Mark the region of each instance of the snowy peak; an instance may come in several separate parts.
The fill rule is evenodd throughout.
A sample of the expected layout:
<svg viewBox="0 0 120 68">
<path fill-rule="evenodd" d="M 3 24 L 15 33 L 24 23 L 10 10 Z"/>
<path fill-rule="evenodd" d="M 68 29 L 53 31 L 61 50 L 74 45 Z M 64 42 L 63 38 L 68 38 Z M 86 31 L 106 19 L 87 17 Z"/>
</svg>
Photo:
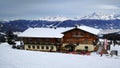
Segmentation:
<svg viewBox="0 0 120 68">
<path fill-rule="evenodd" d="M 81 16 L 83 17 L 79 16 L 74 18 L 70 18 L 62 16 L 52 17 L 49 16 L 44 18 L 39 18 L 39 20 L 53 21 L 59 21 L 72 20 L 77 20 L 88 19 L 92 19 L 105 20 L 111 20 L 120 19 L 120 15 L 114 14 L 115 13 L 111 14 L 109 14 L 97 13 L 95 12 L 91 14 L 86 16 Z"/>
<path fill-rule="evenodd" d="M 94 11 L 94 13 L 87 16 L 82 17 L 79 19 L 96 19 L 105 20 L 109 20 L 120 19 L 120 15 L 117 15 L 113 13 L 114 14 L 108 14 L 96 13 Z"/>
<path fill-rule="evenodd" d="M 49 16 L 44 18 L 39 18 L 39 20 L 43 20 L 52 21 L 63 21 L 71 19 L 63 16 L 51 17 Z"/>
<path fill-rule="evenodd" d="M 73 18 L 62 16 L 55 16 L 53 17 L 49 16 L 41 18 L 35 19 L 32 20 L 37 20 L 50 21 L 59 21 L 72 20 L 78 20 L 87 19 L 91 19 L 104 20 L 111 20 L 120 19 L 120 14 L 114 14 L 116 13 L 108 14 L 98 13 L 94 12 L 94 13 L 84 16 L 77 16 Z M 19 19 L 7 20 L 5 19 L 4 21 L 0 21 L 0 22 L 4 22 L 2 23 L 16 20 L 20 20 Z"/>
</svg>

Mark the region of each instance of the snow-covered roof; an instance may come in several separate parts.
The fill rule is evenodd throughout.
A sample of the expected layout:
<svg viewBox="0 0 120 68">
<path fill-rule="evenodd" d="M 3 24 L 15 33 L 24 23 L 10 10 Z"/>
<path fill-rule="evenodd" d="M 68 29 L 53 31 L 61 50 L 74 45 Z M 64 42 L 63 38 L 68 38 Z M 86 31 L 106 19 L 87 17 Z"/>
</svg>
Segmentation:
<svg viewBox="0 0 120 68">
<path fill-rule="evenodd" d="M 17 36 L 22 37 L 41 37 L 54 38 L 62 38 L 63 36 L 64 35 L 60 33 L 76 28 L 74 27 L 68 27 L 70 28 L 66 27 L 68 28 L 29 28 L 25 31 Z M 88 32 L 96 35 L 101 31 L 99 29 L 91 28 L 93 27 L 83 26 L 79 26 L 81 27 L 77 27 L 80 29 Z"/>
<path fill-rule="evenodd" d="M 86 26 L 79 26 L 81 27 L 77 27 L 80 29 L 93 34 L 96 35 L 100 32 L 100 29 L 98 29 Z"/>
<path fill-rule="evenodd" d="M 77 26 L 77 30 L 78 29 L 91 33 L 95 35 L 98 35 L 100 31 L 100 29 L 98 29 L 86 26 L 82 25 L 83 26 Z M 67 32 L 66 30 L 65 32 Z M 68 31 L 69 31 L 69 30 L 68 29 Z M 63 33 L 64 33 L 64 32 L 63 31 Z"/>
<path fill-rule="evenodd" d="M 28 28 L 27 30 L 17 36 L 22 37 L 41 37 L 54 38 L 59 38 L 63 37 L 63 34 L 61 34 L 62 32 L 67 30 L 72 28 Z"/>
<path fill-rule="evenodd" d="M 108 34 L 113 33 L 120 32 L 120 29 L 107 29 L 105 30 L 101 30 L 99 34 Z"/>
</svg>

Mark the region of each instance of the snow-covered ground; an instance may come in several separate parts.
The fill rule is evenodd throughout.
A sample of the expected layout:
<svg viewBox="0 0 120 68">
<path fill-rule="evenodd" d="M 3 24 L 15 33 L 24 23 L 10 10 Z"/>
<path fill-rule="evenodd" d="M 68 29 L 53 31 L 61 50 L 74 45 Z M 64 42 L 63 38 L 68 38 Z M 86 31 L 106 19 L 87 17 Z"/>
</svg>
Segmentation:
<svg viewBox="0 0 120 68">
<path fill-rule="evenodd" d="M 86 55 L 78 55 L 72 54 L 56 53 L 43 52 L 37 51 L 30 51 L 22 50 L 12 49 L 11 46 L 6 43 L 1 43 L 0 46 L 0 68 L 120 68 L 120 56 L 117 57 L 115 56 L 112 57 L 103 55 L 101 58 L 100 55 L 95 54 L 97 53 L 92 53 L 92 54 L 88 56 Z M 113 50 L 119 50 L 120 53 L 120 47 L 118 46 L 112 47 Z"/>
</svg>

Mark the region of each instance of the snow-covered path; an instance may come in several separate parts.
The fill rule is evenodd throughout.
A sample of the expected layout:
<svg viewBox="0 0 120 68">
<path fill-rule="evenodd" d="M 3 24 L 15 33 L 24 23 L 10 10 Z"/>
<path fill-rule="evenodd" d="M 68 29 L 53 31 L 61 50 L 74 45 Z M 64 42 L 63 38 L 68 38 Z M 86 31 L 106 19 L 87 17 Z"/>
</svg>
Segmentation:
<svg viewBox="0 0 120 68">
<path fill-rule="evenodd" d="M 34 51 L 30 51 L 22 50 L 12 49 L 11 46 L 6 43 L 2 43 L 1 45 L 0 43 L 0 68 L 120 68 L 120 58 L 115 59 L 115 57 L 108 57 L 104 56 L 100 57 L 100 55 L 95 54 L 97 53 L 92 53 L 90 56 L 82 55 L 64 54 L 62 53 L 54 53 L 44 52 Z M 120 46 L 119 49 L 117 46 L 117 50 L 118 49 L 120 50 Z M 115 49 L 114 47 L 113 49 Z"/>
</svg>

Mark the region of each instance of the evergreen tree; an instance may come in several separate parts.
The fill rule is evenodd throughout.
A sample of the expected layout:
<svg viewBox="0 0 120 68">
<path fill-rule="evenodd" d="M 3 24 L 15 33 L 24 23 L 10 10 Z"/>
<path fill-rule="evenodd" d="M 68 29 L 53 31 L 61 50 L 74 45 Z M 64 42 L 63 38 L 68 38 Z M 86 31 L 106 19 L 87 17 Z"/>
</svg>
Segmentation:
<svg viewBox="0 0 120 68">
<path fill-rule="evenodd" d="M 7 35 L 7 40 L 8 44 L 15 44 L 15 36 L 11 30 L 9 30 L 6 35 Z"/>
<path fill-rule="evenodd" d="M 1 35 L 0 36 L 0 42 L 5 42 L 6 41 L 5 36 Z"/>
</svg>

